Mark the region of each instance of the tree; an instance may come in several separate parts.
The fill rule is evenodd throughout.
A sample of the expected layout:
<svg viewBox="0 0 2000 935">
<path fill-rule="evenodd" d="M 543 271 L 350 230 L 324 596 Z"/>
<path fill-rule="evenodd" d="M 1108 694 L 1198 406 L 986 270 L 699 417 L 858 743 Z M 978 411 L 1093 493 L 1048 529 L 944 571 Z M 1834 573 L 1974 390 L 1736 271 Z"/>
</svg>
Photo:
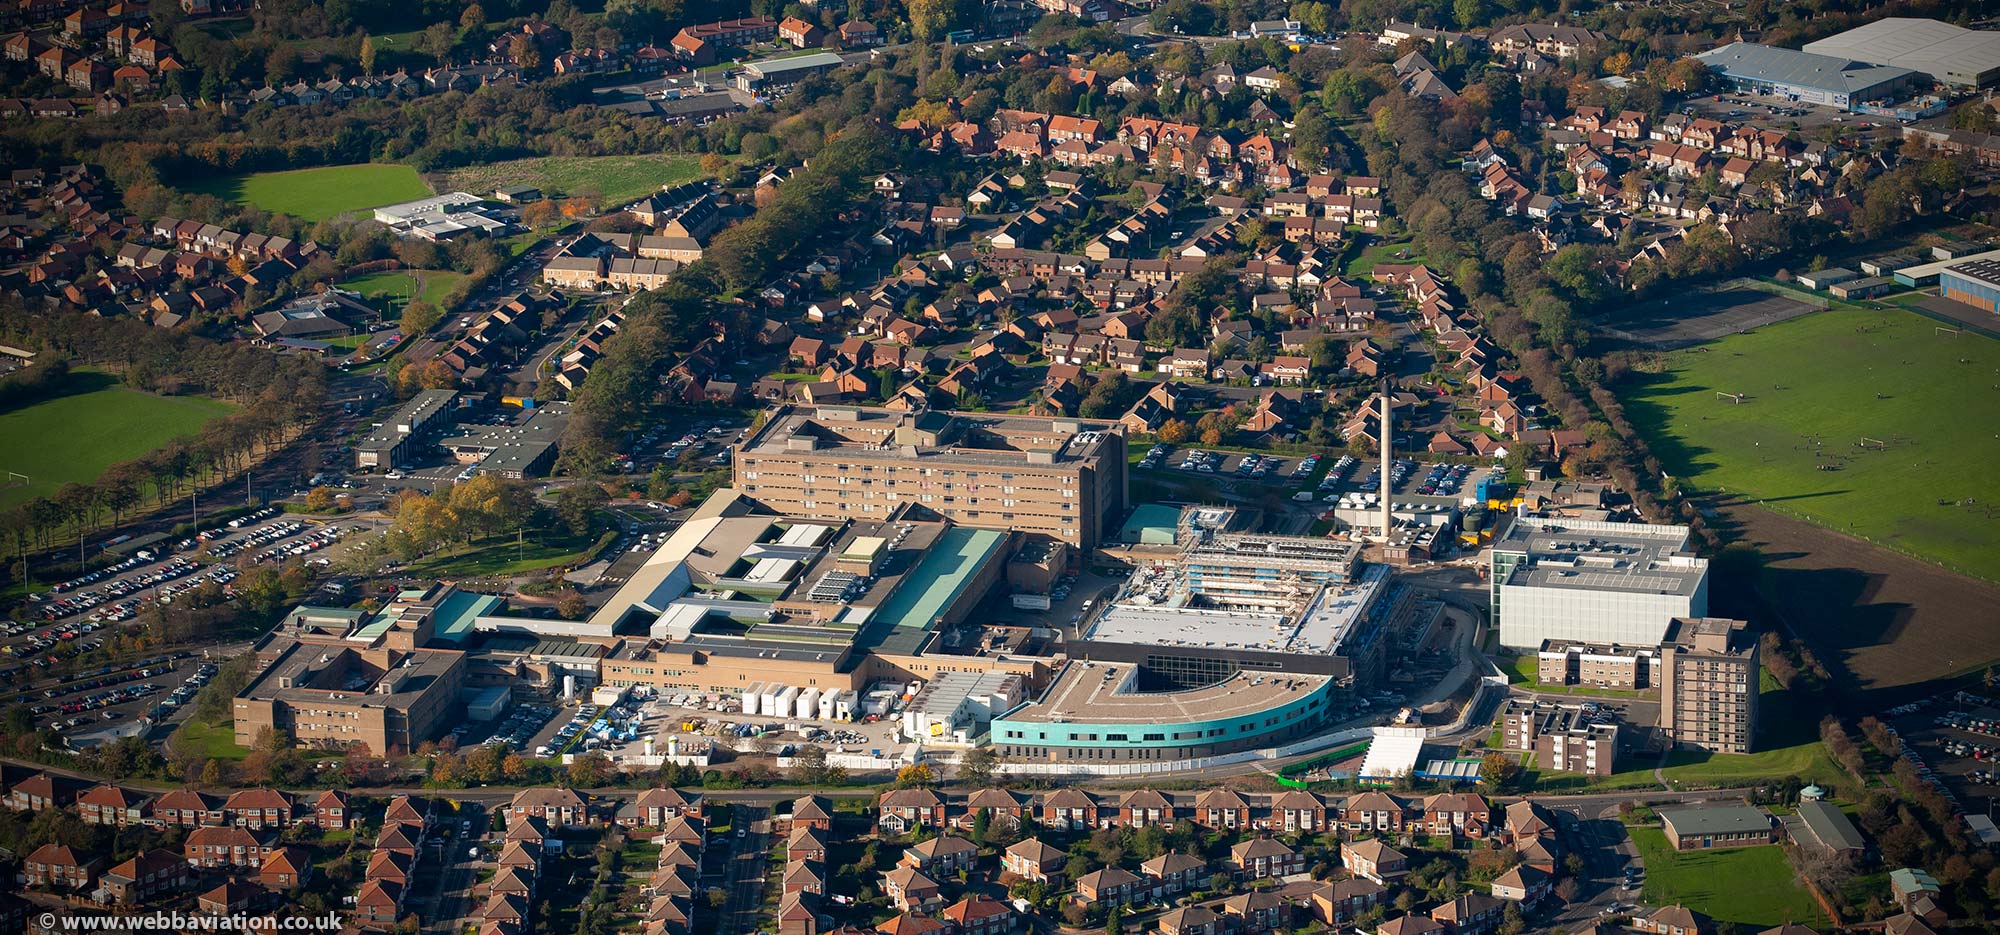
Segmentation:
<svg viewBox="0 0 2000 935">
<path fill-rule="evenodd" d="M 568 486 L 557 496 L 555 511 L 574 535 L 582 536 L 589 531 L 593 514 L 608 502 L 609 497 L 603 487 L 588 480 Z"/>
<path fill-rule="evenodd" d="M 580 620 L 588 614 L 589 607 L 585 598 L 578 589 L 568 588 L 561 592 L 556 603 L 556 608 L 558 615 L 567 620 Z"/>
<path fill-rule="evenodd" d="M 979 746 L 970 751 L 961 758 L 958 769 L 959 779 L 971 785 L 978 786 L 988 785 L 992 780 L 996 770 L 997 758 L 990 746 Z"/>
<path fill-rule="evenodd" d="M 364 73 L 372 75 L 375 71 L 375 67 L 377 59 L 377 50 L 372 36 L 364 35 L 361 41 L 358 55 L 359 63 Z"/>
<path fill-rule="evenodd" d="M 332 509 L 335 503 L 336 494 L 334 489 L 326 486 L 319 486 L 311 489 L 305 500 L 305 508 L 311 512 L 326 512 Z"/>
<path fill-rule="evenodd" d="M 400 329 L 404 340 L 410 341 L 420 337 L 436 326 L 443 316 L 443 310 L 428 302 L 421 300 L 412 300 L 405 307 L 400 319 Z"/>
<path fill-rule="evenodd" d="M 935 786 L 938 780 L 935 772 L 929 763 L 921 762 L 902 767 L 898 770 L 896 782 L 899 787 L 916 788 Z"/>
<path fill-rule="evenodd" d="M 958 0 L 904 0 L 914 37 L 924 41 L 934 41 L 941 38 L 947 33 L 958 28 L 962 13 Z"/>
<path fill-rule="evenodd" d="M 1482 760 L 1479 784 L 1490 794 L 1500 791 L 1510 786 L 1520 771 L 1519 764 L 1509 757 L 1497 751 L 1487 752 Z"/>
<path fill-rule="evenodd" d="M 602 753 L 590 752 L 572 761 L 567 772 L 567 778 L 571 788 L 594 788 L 605 784 L 611 773 L 611 763 Z"/>
<path fill-rule="evenodd" d="M 1156 434 L 1160 442 L 1171 444 L 1178 444 L 1186 441 L 1192 433 L 1192 427 L 1185 420 L 1174 418 L 1164 422 Z"/>
<path fill-rule="evenodd" d="M 805 744 L 792 757 L 791 780 L 802 785 L 816 785 L 824 782 L 827 768 L 826 750 L 817 744 Z"/>
</svg>

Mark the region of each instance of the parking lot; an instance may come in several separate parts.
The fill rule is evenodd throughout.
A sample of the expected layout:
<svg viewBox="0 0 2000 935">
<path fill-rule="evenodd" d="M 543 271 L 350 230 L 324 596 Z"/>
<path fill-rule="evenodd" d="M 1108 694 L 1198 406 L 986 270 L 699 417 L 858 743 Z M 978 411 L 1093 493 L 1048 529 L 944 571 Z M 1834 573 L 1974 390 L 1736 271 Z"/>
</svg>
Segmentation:
<svg viewBox="0 0 2000 935">
<path fill-rule="evenodd" d="M 296 558 L 317 564 L 331 563 L 322 552 L 365 525 L 360 523 L 318 523 L 297 519 L 275 519 L 259 524 L 218 527 L 172 544 L 149 549 L 78 578 L 62 582 L 29 596 L 29 618 L 38 623 L 14 623 L 4 632 L 9 641 L 0 650 L 26 658 L 63 642 L 79 639 L 105 625 L 131 620 L 148 600 L 170 603 L 178 596 L 211 581 L 223 585 L 226 595 L 241 563 L 266 564 Z M 273 516 L 277 511 L 268 508 L 252 516 Z"/>
<path fill-rule="evenodd" d="M 2000 704 L 1982 696 L 1961 692 L 1941 695 L 1892 709 L 1881 716 L 1903 744 L 1902 756 L 1958 808 L 1968 801 L 1979 803 L 2000 794 Z"/>
<path fill-rule="evenodd" d="M 183 706 L 192 702 L 196 694 L 215 674 L 216 664 L 191 651 L 151 657 L 132 664 L 107 666 L 53 686 L 20 692 L 13 701 L 27 705 L 38 726 L 53 730 L 84 731 L 145 717 L 153 724 L 169 719 Z"/>
</svg>

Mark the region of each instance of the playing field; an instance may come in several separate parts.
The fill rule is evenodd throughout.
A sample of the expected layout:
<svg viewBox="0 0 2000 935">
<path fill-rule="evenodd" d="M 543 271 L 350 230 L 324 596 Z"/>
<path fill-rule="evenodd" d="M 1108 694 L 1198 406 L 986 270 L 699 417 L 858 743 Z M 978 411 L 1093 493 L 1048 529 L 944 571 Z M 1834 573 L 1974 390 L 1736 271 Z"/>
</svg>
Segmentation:
<svg viewBox="0 0 2000 935">
<path fill-rule="evenodd" d="M 1790 867 L 1781 848 L 1775 845 L 1685 852 L 1673 851 L 1660 828 L 1639 827 L 1629 830 L 1645 867 L 1643 902 L 1648 906 L 1684 905 L 1722 922 L 1735 922 L 1757 928 L 1779 925 L 1788 921 L 1808 925 L 1822 925 L 1825 917 Z"/>
<path fill-rule="evenodd" d="M 1649 437 L 1667 472 L 1698 490 L 1725 489 L 1752 502 L 1988 579 L 2000 576 L 2000 438 L 1992 412 L 2000 405 L 2000 342 L 1970 333 L 1951 334 L 1932 320 L 1907 311 L 1824 311 L 1667 355 L 1667 372 L 1633 380 L 1622 392 L 1628 415 Z M 1718 393 L 1743 394 L 1741 404 Z"/>
<path fill-rule="evenodd" d="M 199 180 L 182 186 L 186 191 L 213 195 L 232 203 L 251 204 L 264 210 L 316 221 L 351 212 L 428 197 L 432 192 L 412 167 L 394 164 L 359 164 L 221 177 Z"/>
<path fill-rule="evenodd" d="M 428 270 L 397 270 L 370 274 L 339 283 L 340 288 L 356 292 L 367 298 L 386 300 L 382 307 L 397 313 L 409 299 L 416 298 L 435 305 L 440 305 L 443 299 L 457 283 L 464 279 L 464 275 L 456 272 Z"/>
<path fill-rule="evenodd" d="M 138 457 L 178 437 L 197 433 L 205 423 L 236 408 L 226 403 L 198 397 L 162 397 L 128 389 L 102 374 L 80 373 L 68 377 L 75 390 L 71 394 L 0 413 L 0 461 L 0 470 L 29 477 L 29 484 L 0 488 L 0 507 L 51 494 L 67 483 L 95 480 L 109 465 Z M 18 485 L 21 478 L 9 476 L 8 480 Z"/>
<path fill-rule="evenodd" d="M 631 156 L 579 157 L 535 157 L 461 168 L 446 173 L 441 183 L 444 190 L 460 190 L 489 197 L 496 189 L 519 185 L 534 186 L 551 196 L 594 195 L 606 205 L 618 205 L 634 201 L 665 186 L 687 181 L 701 175 L 699 156 L 661 153 Z"/>
</svg>

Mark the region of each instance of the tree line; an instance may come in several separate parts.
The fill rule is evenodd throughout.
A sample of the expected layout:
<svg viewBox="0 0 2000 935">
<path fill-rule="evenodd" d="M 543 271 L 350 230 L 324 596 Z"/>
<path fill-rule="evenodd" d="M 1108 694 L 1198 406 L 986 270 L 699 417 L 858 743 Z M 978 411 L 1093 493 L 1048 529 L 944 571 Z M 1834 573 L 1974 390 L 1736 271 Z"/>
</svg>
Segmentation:
<svg viewBox="0 0 2000 935">
<path fill-rule="evenodd" d="M 220 343 L 190 335 L 162 331 L 138 322 L 55 312 L 31 312 L 16 298 L 0 301 L 0 342 L 40 349 L 47 354 L 113 373 L 134 388 L 167 395 L 200 394 L 238 404 L 239 410 L 209 421 L 198 433 L 177 439 L 141 457 L 109 466 L 94 482 L 66 484 L 52 496 L 38 497 L 0 513 L 0 528 L 18 557 L 56 543 L 60 534 L 81 535 L 120 524 L 141 508 L 162 506 L 189 492 L 243 472 L 265 453 L 290 442 L 319 417 L 326 398 L 326 370 L 314 361 L 281 355 L 240 343 Z M 42 385 L 44 392 L 59 392 L 60 382 Z"/>
</svg>

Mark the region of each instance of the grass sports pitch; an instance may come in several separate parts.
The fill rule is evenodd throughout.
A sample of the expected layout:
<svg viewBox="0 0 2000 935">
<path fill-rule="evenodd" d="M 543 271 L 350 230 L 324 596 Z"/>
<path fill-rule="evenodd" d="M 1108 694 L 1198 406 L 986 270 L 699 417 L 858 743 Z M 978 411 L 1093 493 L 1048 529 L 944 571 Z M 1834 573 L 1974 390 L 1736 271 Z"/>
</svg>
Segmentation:
<svg viewBox="0 0 2000 935">
<path fill-rule="evenodd" d="M 432 193 L 412 167 L 394 164 L 358 164 L 208 178 L 182 186 L 186 191 L 211 195 L 232 203 L 250 204 L 267 211 L 287 214 L 314 222 L 350 212 L 424 198 Z"/>
<path fill-rule="evenodd" d="M 1665 355 L 1665 373 L 1638 376 L 1621 390 L 1628 417 L 1647 433 L 1667 472 L 1700 490 L 1726 489 L 1775 509 L 1985 578 L 2000 579 L 2000 465 L 2000 437 L 1993 414 L 2000 405 L 2000 342 L 1969 332 L 1959 333 L 1910 311 L 1824 311 Z"/>
<path fill-rule="evenodd" d="M 65 395 L 0 413 L 0 438 L 32 442 L 9 446 L 0 456 L 0 471 L 26 475 L 32 482 L 21 486 L 19 476 L 6 478 L 15 485 L 0 489 L 0 506 L 9 506 L 40 496 L 51 496 L 66 483 L 94 481 L 109 465 L 144 455 L 175 438 L 195 434 L 210 420 L 236 408 L 220 401 L 197 397 L 162 397 L 127 388 L 104 374 L 71 373 Z"/>
</svg>

